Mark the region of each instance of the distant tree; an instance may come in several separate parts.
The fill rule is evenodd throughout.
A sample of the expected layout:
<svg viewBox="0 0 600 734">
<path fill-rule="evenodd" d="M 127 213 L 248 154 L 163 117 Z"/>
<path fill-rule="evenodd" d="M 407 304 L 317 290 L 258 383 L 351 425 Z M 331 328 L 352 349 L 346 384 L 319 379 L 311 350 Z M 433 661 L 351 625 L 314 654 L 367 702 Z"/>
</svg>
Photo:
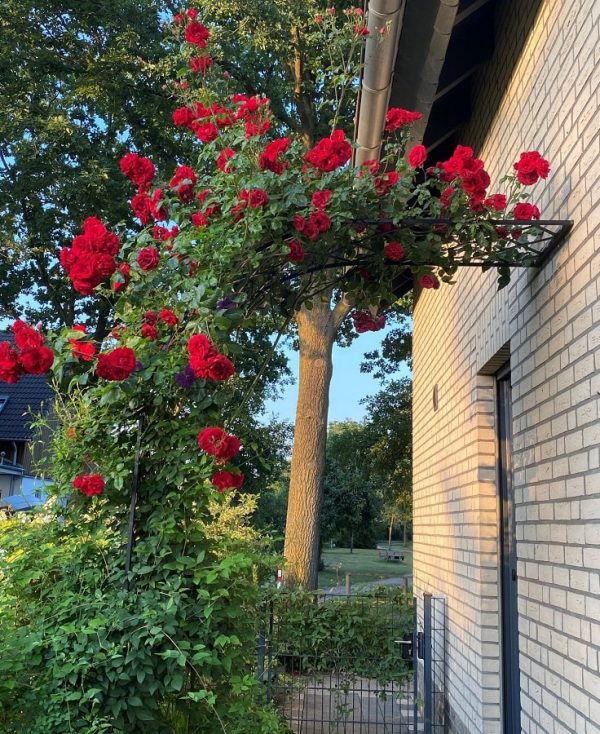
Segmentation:
<svg viewBox="0 0 600 734">
<path fill-rule="evenodd" d="M 412 521 L 412 383 L 409 378 L 390 380 L 376 395 L 363 400 L 367 410 L 366 424 L 370 439 L 369 464 L 371 476 L 376 479 L 382 502 L 382 514 L 388 522 L 390 542 L 394 524 L 399 523 L 403 529 L 403 538 L 406 543 L 408 530 Z"/>
</svg>

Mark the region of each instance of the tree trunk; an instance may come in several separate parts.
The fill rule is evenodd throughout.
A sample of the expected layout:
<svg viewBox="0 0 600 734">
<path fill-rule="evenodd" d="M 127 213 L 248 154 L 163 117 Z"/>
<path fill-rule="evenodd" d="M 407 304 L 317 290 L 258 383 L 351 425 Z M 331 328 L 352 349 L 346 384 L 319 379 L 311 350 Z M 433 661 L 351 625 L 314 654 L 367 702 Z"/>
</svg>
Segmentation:
<svg viewBox="0 0 600 734">
<path fill-rule="evenodd" d="M 394 515 L 392 514 L 390 518 L 389 528 L 388 535 L 388 551 L 391 551 L 392 538 L 394 519 Z"/>
<path fill-rule="evenodd" d="M 354 543 L 354 533 L 352 528 L 351 532 L 350 541 L 350 551 L 351 555 L 353 553 Z"/>
<path fill-rule="evenodd" d="M 407 544 L 407 528 L 408 524 L 409 523 L 405 522 L 403 524 L 403 545 L 406 546 Z"/>
<path fill-rule="evenodd" d="M 289 584 L 300 584 L 309 589 L 315 589 L 318 581 L 319 529 L 324 469 L 330 382 L 332 374 L 332 349 L 338 327 L 349 309 L 341 303 L 332 311 L 328 303 L 315 300 L 312 310 L 301 309 L 296 315 L 299 345 L 299 374 L 298 395 L 285 534 L 284 554 L 287 561 L 287 579 Z"/>
</svg>

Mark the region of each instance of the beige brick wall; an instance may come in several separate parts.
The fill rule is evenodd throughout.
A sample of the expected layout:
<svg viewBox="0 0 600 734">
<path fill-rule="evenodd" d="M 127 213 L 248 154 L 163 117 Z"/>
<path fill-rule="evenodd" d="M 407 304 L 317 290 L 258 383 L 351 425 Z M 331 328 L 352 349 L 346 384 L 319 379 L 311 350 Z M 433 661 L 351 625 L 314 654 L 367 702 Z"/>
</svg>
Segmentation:
<svg viewBox="0 0 600 734">
<path fill-rule="evenodd" d="M 534 5 L 530 0 L 500 2 L 497 56 L 478 82 L 478 100 L 471 127 L 463 132 L 462 143 L 475 145 L 496 183 L 523 150 L 540 149 L 551 162 L 551 178 L 532 189 L 545 218 L 573 219 L 576 224 L 569 239 L 541 271 L 518 271 L 509 287 L 498 294 L 494 275 L 461 270 L 455 286 L 421 294 L 415 307 L 414 368 L 414 464 L 415 538 L 414 571 L 416 589 L 447 597 L 447 682 L 451 731 L 491 734 L 501 731 L 500 688 L 498 534 L 494 378 L 480 373 L 505 344 L 510 344 L 513 387 L 514 475 L 517 529 L 522 730 L 529 733 L 600 734 L 600 312 L 600 143 L 598 110 L 600 102 L 600 0 L 544 0 L 524 45 L 521 32 Z M 432 410 L 432 390 L 438 384 L 439 409 Z"/>
</svg>

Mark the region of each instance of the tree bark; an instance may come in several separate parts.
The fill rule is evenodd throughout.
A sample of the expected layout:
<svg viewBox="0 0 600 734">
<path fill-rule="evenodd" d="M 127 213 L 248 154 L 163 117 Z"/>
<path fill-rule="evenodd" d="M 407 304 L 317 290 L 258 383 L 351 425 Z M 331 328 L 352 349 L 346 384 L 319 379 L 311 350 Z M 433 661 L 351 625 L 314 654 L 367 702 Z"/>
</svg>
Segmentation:
<svg viewBox="0 0 600 734">
<path fill-rule="evenodd" d="M 394 515 L 392 514 L 390 518 L 389 528 L 388 535 L 388 551 L 391 551 L 392 537 L 394 521 Z"/>
<path fill-rule="evenodd" d="M 315 589 L 318 581 L 319 539 L 319 528 L 322 499 L 322 486 L 325 464 L 325 454 L 329 400 L 329 389 L 332 373 L 332 349 L 338 327 L 349 309 L 341 302 L 331 311 L 328 303 L 315 301 L 312 310 L 302 308 L 296 315 L 299 345 L 299 373 L 298 396 L 285 535 L 284 554 L 287 561 L 287 582 L 293 585 L 302 585 L 309 589 Z"/>
</svg>

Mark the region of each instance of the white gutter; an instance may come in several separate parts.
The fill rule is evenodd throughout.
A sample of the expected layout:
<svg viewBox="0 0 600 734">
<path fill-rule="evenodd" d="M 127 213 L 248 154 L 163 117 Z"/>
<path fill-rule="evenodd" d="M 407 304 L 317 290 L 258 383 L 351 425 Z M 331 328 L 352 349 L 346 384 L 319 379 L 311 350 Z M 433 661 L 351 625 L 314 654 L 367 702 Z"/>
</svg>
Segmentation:
<svg viewBox="0 0 600 734">
<path fill-rule="evenodd" d="M 405 4 L 405 0 L 370 0 L 368 6 L 368 27 L 370 34 L 366 43 L 364 62 L 355 121 L 355 141 L 358 146 L 354 152 L 354 165 L 361 165 L 364 161 L 379 158 L 382 138 L 392 83 L 393 73 Z"/>
</svg>

